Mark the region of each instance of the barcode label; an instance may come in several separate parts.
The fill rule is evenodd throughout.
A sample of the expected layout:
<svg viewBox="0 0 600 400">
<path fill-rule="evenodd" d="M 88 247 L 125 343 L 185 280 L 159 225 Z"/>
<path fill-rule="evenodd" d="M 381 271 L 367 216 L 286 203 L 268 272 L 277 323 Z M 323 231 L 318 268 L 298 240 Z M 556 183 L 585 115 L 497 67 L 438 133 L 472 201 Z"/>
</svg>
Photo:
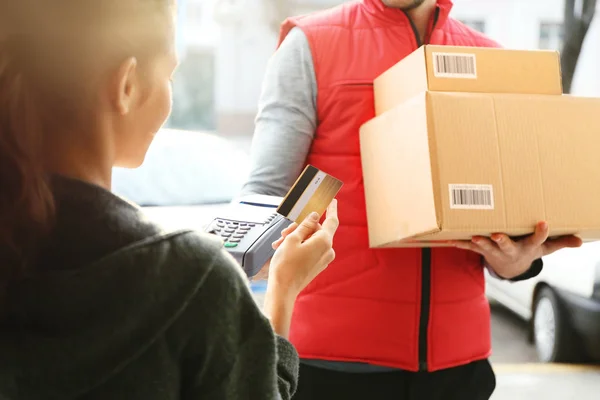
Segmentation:
<svg viewBox="0 0 600 400">
<path fill-rule="evenodd" d="M 476 58 L 475 54 L 449 53 L 436 53 L 432 53 L 433 58 L 434 76 L 444 78 L 459 78 L 476 79 L 477 75 Z"/>
<path fill-rule="evenodd" d="M 494 204 L 493 189 L 492 185 L 453 184 L 449 185 L 450 195 L 450 209 L 469 209 L 490 210 L 494 210 Z"/>
</svg>

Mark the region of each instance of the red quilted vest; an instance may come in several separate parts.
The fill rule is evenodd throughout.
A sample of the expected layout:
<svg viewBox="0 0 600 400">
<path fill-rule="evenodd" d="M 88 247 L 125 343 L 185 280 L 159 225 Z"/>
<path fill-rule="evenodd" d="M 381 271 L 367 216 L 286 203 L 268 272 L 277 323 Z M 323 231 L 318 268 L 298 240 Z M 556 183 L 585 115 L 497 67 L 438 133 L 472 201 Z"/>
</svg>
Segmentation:
<svg viewBox="0 0 600 400">
<path fill-rule="evenodd" d="M 307 162 L 341 179 L 345 184 L 338 197 L 340 224 L 334 245 L 338 257 L 298 298 L 292 322 L 291 339 L 302 358 L 367 363 L 412 371 L 445 369 L 489 357 L 491 350 L 489 305 L 484 293 L 485 284 L 481 259 L 474 253 L 452 249 L 369 249 L 365 203 L 359 146 L 359 127 L 374 116 L 373 79 L 421 46 L 404 11 L 385 7 L 380 0 L 357 0 L 328 10 L 286 20 L 282 27 L 279 44 L 294 26 L 300 27 L 307 36 L 312 53 L 318 87 L 317 108 L 319 124 Z M 496 43 L 448 17 L 452 4 L 450 0 L 438 0 L 437 8 L 431 19 L 427 43 L 497 47 Z"/>
</svg>

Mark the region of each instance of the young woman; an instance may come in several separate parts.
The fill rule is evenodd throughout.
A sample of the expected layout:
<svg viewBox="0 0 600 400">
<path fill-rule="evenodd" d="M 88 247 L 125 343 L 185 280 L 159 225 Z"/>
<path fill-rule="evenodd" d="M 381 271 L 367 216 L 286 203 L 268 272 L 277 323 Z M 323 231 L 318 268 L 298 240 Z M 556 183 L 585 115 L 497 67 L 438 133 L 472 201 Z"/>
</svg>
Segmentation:
<svg viewBox="0 0 600 400">
<path fill-rule="evenodd" d="M 154 136 L 169 114 L 171 106 L 170 80 L 177 63 L 174 48 L 174 4 L 169 0 L 20 0 L 0 3 L 0 399 L 161 399 L 289 399 L 297 383 L 298 358 L 294 348 L 286 341 L 293 305 L 299 292 L 333 260 L 332 240 L 338 224 L 335 201 L 322 225 L 313 217 L 284 231 L 272 260 L 264 316 L 254 302 L 240 267 L 223 251 L 221 242 L 210 236 L 187 231 L 168 233 L 145 218 L 139 209 L 110 193 L 112 166 L 139 167 Z"/>
</svg>

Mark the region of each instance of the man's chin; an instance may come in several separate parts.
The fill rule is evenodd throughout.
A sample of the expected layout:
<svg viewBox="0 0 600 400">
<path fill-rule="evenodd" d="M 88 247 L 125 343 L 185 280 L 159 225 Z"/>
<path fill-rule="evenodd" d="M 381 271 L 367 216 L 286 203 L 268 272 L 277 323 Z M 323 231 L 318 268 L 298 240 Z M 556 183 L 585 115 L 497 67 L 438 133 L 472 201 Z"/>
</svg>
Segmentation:
<svg viewBox="0 0 600 400">
<path fill-rule="evenodd" d="M 392 8 L 396 8 L 400 9 L 404 11 L 409 11 L 414 9 L 422 5 L 425 1 L 426 0 L 412 0 L 408 1 L 396 0 L 382 0 L 384 4 L 385 5 Z"/>
</svg>

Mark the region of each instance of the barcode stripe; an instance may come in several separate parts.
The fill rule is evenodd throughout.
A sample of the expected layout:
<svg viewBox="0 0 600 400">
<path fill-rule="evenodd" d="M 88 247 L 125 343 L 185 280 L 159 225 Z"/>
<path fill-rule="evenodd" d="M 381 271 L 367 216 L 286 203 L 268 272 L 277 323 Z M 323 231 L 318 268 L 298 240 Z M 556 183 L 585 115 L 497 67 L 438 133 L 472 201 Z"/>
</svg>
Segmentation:
<svg viewBox="0 0 600 400">
<path fill-rule="evenodd" d="M 473 78 L 477 76 L 476 65 L 476 59 L 474 54 L 460 54 L 438 53 L 433 53 L 435 69 L 435 76 L 462 77 L 468 77 Z"/>
<path fill-rule="evenodd" d="M 475 74 L 475 70 L 472 58 L 468 57 L 461 56 L 457 56 L 437 55 L 436 60 L 438 64 L 438 71 L 445 73 Z"/>
<path fill-rule="evenodd" d="M 450 185 L 450 196 L 451 208 L 469 208 L 490 209 L 494 209 L 493 192 L 492 187 L 487 185 Z"/>
<path fill-rule="evenodd" d="M 491 205 L 491 195 L 489 191 L 485 190 L 466 190 L 453 190 L 453 196 L 454 204 L 459 205 Z"/>
</svg>

